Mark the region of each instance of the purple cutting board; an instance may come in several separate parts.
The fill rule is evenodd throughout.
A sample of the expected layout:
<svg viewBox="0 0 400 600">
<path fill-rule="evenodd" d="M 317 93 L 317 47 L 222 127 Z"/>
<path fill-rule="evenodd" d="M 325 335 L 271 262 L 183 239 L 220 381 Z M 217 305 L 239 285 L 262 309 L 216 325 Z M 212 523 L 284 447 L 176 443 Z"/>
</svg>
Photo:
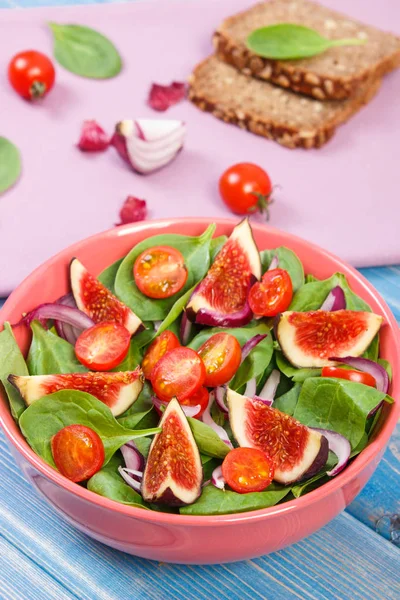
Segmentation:
<svg viewBox="0 0 400 600">
<path fill-rule="evenodd" d="M 35 267 L 59 250 L 75 241 L 110 227 L 118 220 L 118 211 L 125 197 L 130 194 L 147 199 L 151 218 L 182 216 L 226 217 L 230 214 L 220 200 L 217 189 L 218 178 L 225 168 L 236 162 L 251 161 L 266 167 L 275 184 L 280 184 L 271 213 L 271 224 L 317 243 L 357 266 L 400 263 L 399 216 L 400 72 L 388 75 L 377 97 L 347 124 L 340 128 L 332 141 L 322 149 L 314 151 L 290 150 L 224 123 L 184 102 L 170 109 L 164 117 L 186 120 L 188 130 L 185 149 L 173 163 L 163 170 L 148 176 L 140 176 L 130 171 L 112 149 L 101 155 L 84 155 L 75 148 L 82 120 L 94 117 L 111 132 L 114 124 L 124 118 L 163 117 L 146 106 L 146 98 L 151 82 L 165 83 L 186 78 L 196 63 L 212 52 L 211 35 L 216 25 L 225 17 L 251 4 L 243 0 L 177 1 L 165 1 L 89 7 L 44 8 L 29 10 L 4 10 L 0 12 L 0 134 L 13 140 L 22 151 L 23 173 L 18 185 L 0 197 L 0 295 L 8 293 Z M 108 81 L 84 80 L 58 67 L 56 87 L 41 104 L 30 104 L 18 98 L 8 85 L 5 74 L 9 58 L 20 49 L 32 47 L 51 54 L 51 37 L 45 22 L 51 21 L 87 24 L 105 33 L 116 43 L 124 59 L 124 69 L 120 76 Z M 362 0 L 325 0 L 326 4 L 384 29 L 400 32 L 400 2 L 385 0 L 366 2 Z"/>
</svg>

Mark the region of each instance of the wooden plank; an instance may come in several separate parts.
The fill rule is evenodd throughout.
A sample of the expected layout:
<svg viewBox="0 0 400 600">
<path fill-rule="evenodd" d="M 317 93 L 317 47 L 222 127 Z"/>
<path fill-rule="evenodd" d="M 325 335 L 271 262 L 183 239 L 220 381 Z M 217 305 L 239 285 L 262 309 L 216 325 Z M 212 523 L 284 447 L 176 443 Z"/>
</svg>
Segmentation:
<svg viewBox="0 0 400 600">
<path fill-rule="evenodd" d="M 250 600 L 264 599 L 273 600 L 308 598 L 327 600 L 342 598 L 357 600 L 397 600 L 400 596 L 400 555 L 397 549 L 349 515 L 344 513 L 311 537 L 288 549 L 255 560 L 226 565 L 204 566 L 187 566 L 162 564 L 133 557 L 113 550 L 88 538 L 60 519 L 19 473 L 2 436 L 0 442 L 0 495 L 2 499 L 0 510 L 0 527 L 7 545 L 8 575 L 3 585 L 7 586 L 1 598 L 60 598 L 61 591 L 68 598 L 107 600 L 127 597 L 131 600 L 162 599 L 208 600 L 212 598 Z M 11 566 L 16 563 L 21 565 L 13 575 Z M 20 576 L 20 570 L 27 573 L 25 579 Z M 20 595 L 20 588 L 31 596 Z M 15 552 L 21 557 L 19 564 Z"/>
</svg>

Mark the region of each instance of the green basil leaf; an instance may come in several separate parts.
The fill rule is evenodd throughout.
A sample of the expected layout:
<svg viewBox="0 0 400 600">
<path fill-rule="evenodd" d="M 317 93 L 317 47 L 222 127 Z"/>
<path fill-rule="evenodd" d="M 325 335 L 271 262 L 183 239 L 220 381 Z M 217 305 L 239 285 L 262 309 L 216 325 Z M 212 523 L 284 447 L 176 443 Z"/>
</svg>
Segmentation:
<svg viewBox="0 0 400 600">
<path fill-rule="evenodd" d="M 365 431 L 368 413 L 383 400 L 393 402 L 390 397 L 374 388 L 361 384 L 339 379 L 322 378 L 309 378 L 303 384 L 293 416 L 306 426 L 314 427 L 336 431 L 348 439 L 353 449 L 357 447 Z"/>
<path fill-rule="evenodd" d="M 11 374 L 24 376 L 29 375 L 28 369 L 20 349 L 14 337 L 10 324 L 7 321 L 4 325 L 4 330 L 0 332 L 0 380 L 4 387 L 8 397 L 12 414 L 17 421 L 25 409 L 25 404 L 19 392 L 8 380 L 8 376 Z"/>
<path fill-rule="evenodd" d="M 101 272 L 97 279 L 114 294 L 114 285 L 117 272 L 121 263 L 123 259 L 119 259 L 112 264 Z"/>
<path fill-rule="evenodd" d="M 265 508 L 276 505 L 280 501 L 290 492 L 290 487 L 284 487 L 277 484 L 271 484 L 267 490 L 263 492 L 256 492 L 241 494 L 231 491 L 218 489 L 212 485 L 208 485 L 203 488 L 200 498 L 193 504 L 180 508 L 180 513 L 187 515 L 215 515 L 237 513 Z"/>
<path fill-rule="evenodd" d="M 315 30 L 304 26 L 288 23 L 281 23 L 259 28 L 254 31 L 248 36 L 246 44 L 251 51 L 263 57 L 278 60 L 285 60 L 311 57 L 322 53 L 328 49 L 335 46 L 358 45 L 365 43 L 365 40 L 357 38 L 331 40 L 324 37 Z"/>
<path fill-rule="evenodd" d="M 4 137 L 0 137 L 0 194 L 8 189 L 16 182 L 20 175 L 21 169 L 21 162 L 19 150 L 17 148 L 11 141 Z"/>
<path fill-rule="evenodd" d="M 223 442 L 212 428 L 200 421 L 194 418 L 188 417 L 188 422 L 189 424 L 200 453 L 217 458 L 223 459 L 228 453 L 230 449 L 229 449 L 228 445 Z"/>
<path fill-rule="evenodd" d="M 81 364 L 76 357 L 74 347 L 68 342 L 46 329 L 37 321 L 32 321 L 31 326 L 33 336 L 27 360 L 27 363 L 30 375 L 41 375 L 65 373 L 71 373 L 86 372 L 89 370 Z"/>
<path fill-rule="evenodd" d="M 366 311 L 371 312 L 369 305 L 351 290 L 344 274 L 340 273 L 336 273 L 327 279 L 319 281 L 313 281 L 304 285 L 296 292 L 290 305 L 289 310 L 296 311 L 305 312 L 319 309 L 330 292 L 334 287 L 339 286 L 343 289 L 346 301 L 346 306 L 347 310 Z"/>
<path fill-rule="evenodd" d="M 103 441 L 105 452 L 105 458 L 104 465 L 106 465 L 115 452 L 125 443 L 138 437 L 150 435 L 158 433 L 161 429 L 132 430 L 125 428 L 115 419 L 110 410 L 106 405 L 89 394 L 74 390 L 62 390 L 41 398 L 32 403 L 22 414 L 19 422 L 21 430 L 33 450 L 49 464 L 55 466 L 51 450 L 51 438 L 60 430 L 69 425 L 78 424 L 87 426 L 96 431 Z"/>
<path fill-rule="evenodd" d="M 204 277 L 208 270 L 210 263 L 210 242 L 216 226 L 212 223 L 201 236 L 196 237 L 173 234 L 162 234 L 145 239 L 134 247 L 123 260 L 118 270 L 115 282 L 115 294 L 143 320 L 149 320 L 153 321 L 164 320 L 178 299 Z M 133 276 L 133 268 L 135 260 L 143 251 L 157 245 L 165 245 L 174 247 L 182 253 L 188 272 L 188 278 L 184 287 L 179 294 L 168 298 L 157 300 L 149 298 L 141 293 L 135 283 Z"/>
<path fill-rule="evenodd" d="M 58 63 L 68 70 L 83 77 L 101 79 L 110 78 L 115 76 L 121 71 L 122 65 L 122 60 L 117 50 L 111 41 L 103 35 L 96 31 L 90 28 L 82 26 L 69 24 L 64 25 L 53 23 L 48 23 L 51 29 L 54 37 L 54 55 Z"/>
<path fill-rule="evenodd" d="M 294 252 L 288 248 L 282 246 L 275 249 L 262 251 L 260 254 L 262 265 L 262 272 L 265 273 L 268 269 L 271 262 L 275 255 L 279 261 L 278 267 L 285 270 L 289 273 L 292 283 L 294 293 L 304 284 L 304 271 L 303 266 L 300 260 Z"/>
</svg>

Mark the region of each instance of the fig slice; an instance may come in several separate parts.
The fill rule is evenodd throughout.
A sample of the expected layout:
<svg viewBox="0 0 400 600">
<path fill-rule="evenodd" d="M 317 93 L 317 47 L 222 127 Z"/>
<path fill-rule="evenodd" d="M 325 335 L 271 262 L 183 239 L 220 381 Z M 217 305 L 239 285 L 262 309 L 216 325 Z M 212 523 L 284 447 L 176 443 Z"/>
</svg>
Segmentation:
<svg viewBox="0 0 400 600">
<path fill-rule="evenodd" d="M 324 467 L 327 461 L 329 449 L 327 439 L 317 431 L 308 428 L 300 423 L 296 419 L 261 401 L 243 396 L 229 389 L 227 395 L 230 423 L 234 437 L 240 446 L 260 449 L 265 452 L 273 459 L 275 467 L 274 480 L 285 485 L 312 477 Z"/>
<path fill-rule="evenodd" d="M 379 330 L 383 320 L 381 316 L 369 312 L 346 310 L 339 310 L 332 312 L 319 310 L 307 312 L 297 312 L 287 311 L 280 314 L 275 324 L 275 334 L 283 353 L 292 365 L 299 368 L 306 368 L 330 366 L 336 363 L 328 358 L 333 357 L 360 356 L 368 347 Z"/>
<path fill-rule="evenodd" d="M 115 296 L 99 281 L 91 274 L 77 258 L 73 258 L 70 265 L 70 271 L 71 285 L 74 298 L 78 308 L 86 314 L 96 323 L 107 321 L 121 324 L 133 335 L 144 328 L 142 322 L 131 309 L 126 306 Z"/>
<path fill-rule="evenodd" d="M 10 375 L 8 379 L 20 393 L 28 406 L 38 399 L 51 393 L 66 389 L 77 390 L 89 393 L 108 406 L 114 416 L 118 416 L 125 412 L 137 399 L 143 387 L 144 381 L 143 371 L 139 367 L 133 371 L 117 372 L 95 372 L 29 376 Z"/>
<path fill-rule="evenodd" d="M 248 292 L 253 283 L 261 278 L 261 264 L 259 252 L 254 240 L 251 228 L 247 217 L 235 227 L 231 235 L 219 252 L 205 277 L 195 290 L 186 308 L 186 313 L 190 321 L 200 324 L 213 326 L 232 327 L 247 325 L 253 317 L 252 312 L 248 303 Z"/>
<path fill-rule="evenodd" d="M 181 506 L 193 503 L 200 496 L 203 476 L 202 467 L 199 451 L 185 415 L 177 399 L 172 399 L 168 404 L 159 424 L 163 431 L 154 437 L 150 449 L 142 481 L 141 493 L 144 500 L 148 502 L 173 506 Z"/>
</svg>

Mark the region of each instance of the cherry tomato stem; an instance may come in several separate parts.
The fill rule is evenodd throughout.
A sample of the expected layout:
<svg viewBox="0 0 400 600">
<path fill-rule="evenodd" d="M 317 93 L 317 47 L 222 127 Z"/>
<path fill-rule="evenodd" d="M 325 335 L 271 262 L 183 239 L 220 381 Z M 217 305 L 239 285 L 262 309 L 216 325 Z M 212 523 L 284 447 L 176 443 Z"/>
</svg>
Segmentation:
<svg viewBox="0 0 400 600">
<path fill-rule="evenodd" d="M 51 61 L 47 56 L 40 52 L 32 50 L 28 50 L 16 54 L 9 63 L 8 72 L 9 81 L 16 92 L 25 99 L 34 100 L 42 97 L 52 89 L 55 79 L 55 70 Z"/>
<path fill-rule="evenodd" d="M 260 166 L 250 163 L 240 163 L 232 166 L 225 171 L 222 175 L 219 182 L 219 188 L 220 194 L 224 202 L 234 213 L 242 215 L 258 212 L 264 213 L 268 219 L 269 215 L 268 210 L 269 205 L 272 201 L 270 198 L 272 187 L 271 181 L 267 173 Z"/>
</svg>

